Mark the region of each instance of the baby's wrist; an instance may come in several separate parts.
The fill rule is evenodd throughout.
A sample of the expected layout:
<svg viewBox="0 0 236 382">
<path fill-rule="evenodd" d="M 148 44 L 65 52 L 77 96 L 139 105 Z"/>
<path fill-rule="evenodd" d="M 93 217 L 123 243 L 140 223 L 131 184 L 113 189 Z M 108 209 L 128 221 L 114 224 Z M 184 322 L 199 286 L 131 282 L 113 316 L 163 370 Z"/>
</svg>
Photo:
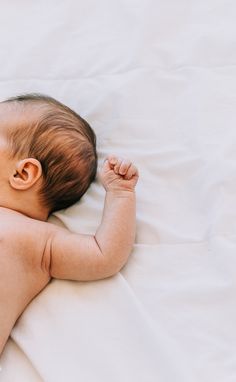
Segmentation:
<svg viewBox="0 0 236 382">
<path fill-rule="evenodd" d="M 106 192 L 108 195 L 111 195 L 115 197 L 119 197 L 123 198 L 128 197 L 135 195 L 135 189 L 121 189 L 115 188 L 117 189 L 107 189 Z"/>
</svg>

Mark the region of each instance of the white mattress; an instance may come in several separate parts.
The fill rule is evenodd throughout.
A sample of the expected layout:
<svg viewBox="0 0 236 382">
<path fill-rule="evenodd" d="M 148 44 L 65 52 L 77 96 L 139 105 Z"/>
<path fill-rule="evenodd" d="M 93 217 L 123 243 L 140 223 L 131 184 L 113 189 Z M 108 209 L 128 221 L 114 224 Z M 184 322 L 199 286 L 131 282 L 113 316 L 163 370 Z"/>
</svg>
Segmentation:
<svg viewBox="0 0 236 382">
<path fill-rule="evenodd" d="M 42 293 L 35 298 L 17 322 L 0 360 L 0 381 L 7 382 L 101 382 L 210 382 L 231 382 L 236 380 L 236 130 L 236 78 L 235 19 L 236 5 L 233 0 L 178 0 L 124 0 L 10 1 L 2 0 L 0 16 L 0 99 L 24 92 L 41 92 L 51 95 L 73 108 L 91 123 L 98 137 L 99 166 L 108 152 L 129 157 L 139 166 L 140 178 L 137 188 L 137 232 L 135 246 L 128 263 L 118 275 L 105 280 L 94 282 L 78 282 L 53 280 Z M 63 224 L 75 232 L 94 233 L 100 221 L 105 192 L 97 180 L 78 204 L 68 209 L 57 213 L 50 220 L 56 224 Z"/>
</svg>

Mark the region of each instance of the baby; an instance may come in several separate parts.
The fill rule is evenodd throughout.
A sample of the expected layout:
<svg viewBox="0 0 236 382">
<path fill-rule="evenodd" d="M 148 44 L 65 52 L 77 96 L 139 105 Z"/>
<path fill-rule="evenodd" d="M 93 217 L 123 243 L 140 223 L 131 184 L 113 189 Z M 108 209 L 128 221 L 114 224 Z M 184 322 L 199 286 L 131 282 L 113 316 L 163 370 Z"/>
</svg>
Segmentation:
<svg viewBox="0 0 236 382">
<path fill-rule="evenodd" d="M 87 122 L 72 110 L 51 97 L 35 94 L 29 94 L 8 99 L 0 104 L 0 355 L 16 321 L 30 301 L 47 285 L 51 278 L 74 280 L 93 280 L 105 278 L 113 275 L 121 269 L 126 262 L 132 249 L 135 233 L 135 188 L 138 178 L 138 170 L 130 161 L 111 155 L 106 158 L 99 175 L 106 194 L 102 221 L 94 235 L 76 234 L 48 222 L 48 216 L 53 212 L 71 205 L 80 199 L 95 178 L 97 167 L 96 140 L 95 134 Z"/>
</svg>

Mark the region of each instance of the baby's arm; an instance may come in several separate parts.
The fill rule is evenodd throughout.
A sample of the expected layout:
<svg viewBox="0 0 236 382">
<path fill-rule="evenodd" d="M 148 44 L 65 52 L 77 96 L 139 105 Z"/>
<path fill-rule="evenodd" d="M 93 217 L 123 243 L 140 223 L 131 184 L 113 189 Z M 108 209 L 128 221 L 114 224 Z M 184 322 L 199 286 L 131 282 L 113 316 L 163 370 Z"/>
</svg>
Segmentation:
<svg viewBox="0 0 236 382">
<path fill-rule="evenodd" d="M 135 188 L 138 178 L 138 170 L 131 162 L 111 156 L 105 160 L 100 175 L 101 181 L 106 191 L 105 203 L 103 213 L 102 221 L 95 235 L 84 235 L 71 233 L 67 230 L 55 227 L 50 237 L 50 275 L 56 278 L 76 280 L 93 280 L 108 277 L 118 272 L 126 262 L 133 246 L 135 234 Z"/>
</svg>

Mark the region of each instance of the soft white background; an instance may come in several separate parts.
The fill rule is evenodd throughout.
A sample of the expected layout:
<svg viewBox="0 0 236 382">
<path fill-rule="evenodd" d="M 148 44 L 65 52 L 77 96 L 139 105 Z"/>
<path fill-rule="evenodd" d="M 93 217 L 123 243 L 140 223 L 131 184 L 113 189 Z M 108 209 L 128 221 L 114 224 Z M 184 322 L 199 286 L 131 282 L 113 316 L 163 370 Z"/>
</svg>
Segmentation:
<svg viewBox="0 0 236 382">
<path fill-rule="evenodd" d="M 106 280 L 88 283 L 53 280 L 43 292 L 35 298 L 18 321 L 0 359 L 0 382 L 78 382 L 157 382 L 232 382 L 236 380 L 236 310 L 235 306 L 236 286 L 236 51 L 236 6 L 234 0 L 123 0 L 11 1 L 1 0 L 0 5 L 0 99 L 24 92 L 41 92 L 53 96 L 78 112 L 93 126 L 98 138 L 99 167 L 108 152 L 130 157 L 139 166 L 140 178 L 137 188 L 137 233 L 135 246 L 129 261 L 120 274 Z M 54 215 L 50 220 L 58 224 L 62 223 L 75 232 L 94 233 L 101 219 L 104 197 L 102 186 L 96 181 L 78 204 Z"/>
</svg>

